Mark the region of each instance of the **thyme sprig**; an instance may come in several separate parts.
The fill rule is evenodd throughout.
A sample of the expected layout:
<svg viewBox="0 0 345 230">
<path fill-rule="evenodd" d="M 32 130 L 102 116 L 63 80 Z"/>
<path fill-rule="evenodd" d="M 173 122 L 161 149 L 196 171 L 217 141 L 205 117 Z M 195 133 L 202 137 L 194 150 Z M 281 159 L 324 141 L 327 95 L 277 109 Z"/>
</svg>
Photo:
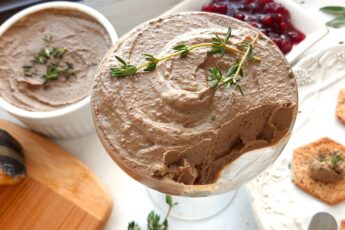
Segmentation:
<svg viewBox="0 0 345 230">
<path fill-rule="evenodd" d="M 233 64 L 230 67 L 226 75 L 224 75 L 218 67 L 215 67 L 209 68 L 209 75 L 208 80 L 211 86 L 212 87 L 216 87 L 218 88 L 224 86 L 227 88 L 234 86 L 239 90 L 242 96 L 244 96 L 244 93 L 239 83 L 240 79 L 244 76 L 243 66 L 245 61 L 247 60 L 251 61 L 254 60 L 254 53 L 253 55 L 254 44 L 260 35 L 258 33 L 252 42 L 245 40 L 238 44 L 240 46 L 246 49 L 246 50 L 240 61 L 238 60 Z"/>
<path fill-rule="evenodd" d="M 22 66 L 23 72 L 25 77 L 32 77 L 38 75 L 37 70 L 35 67 L 37 65 L 45 65 L 45 73 L 41 76 L 43 79 L 43 84 L 47 84 L 48 82 L 57 80 L 60 77 L 64 77 L 67 79 L 70 77 L 75 75 L 73 64 L 68 62 L 62 62 L 62 57 L 69 51 L 63 47 L 54 47 L 50 46 L 53 38 L 51 35 L 46 35 L 41 39 L 46 42 L 48 46 L 40 51 L 37 55 L 35 55 L 31 61 L 32 65 L 26 65 Z"/>
<path fill-rule="evenodd" d="M 118 56 L 115 57 L 120 65 L 111 68 L 110 71 L 111 76 L 120 78 L 136 74 L 139 70 L 143 69 L 144 72 L 150 72 L 155 70 L 159 62 L 165 60 L 178 56 L 182 57 L 186 57 L 192 50 L 204 47 L 210 47 L 209 53 L 214 54 L 218 53 L 222 56 L 224 56 L 225 52 L 233 53 L 243 55 L 240 61 L 237 60 L 229 69 L 227 74 L 224 76 L 218 67 L 213 67 L 209 69 L 210 76 L 208 77 L 208 81 L 211 82 L 211 86 L 219 87 L 224 86 L 229 87 L 235 84 L 243 96 L 243 92 L 239 84 L 237 84 L 239 77 L 243 77 L 243 64 L 246 59 L 253 61 L 260 61 L 260 58 L 254 55 L 253 51 L 255 42 L 259 35 L 257 34 L 256 38 L 251 42 L 247 39 L 239 43 L 233 44 L 229 44 L 229 40 L 232 35 L 232 31 L 230 27 L 223 39 L 216 35 L 212 38 L 212 42 L 208 43 L 201 43 L 189 46 L 184 44 L 180 44 L 172 48 L 175 52 L 162 57 L 156 57 L 151 54 L 143 54 L 146 62 L 137 66 L 128 63 Z"/>
<path fill-rule="evenodd" d="M 165 201 L 168 206 L 168 210 L 162 222 L 160 222 L 160 219 L 161 217 L 153 211 L 150 212 L 147 218 L 147 230 L 167 230 L 168 228 L 168 218 L 171 212 L 172 208 L 179 204 L 176 202 L 174 203 L 172 198 L 170 195 L 166 195 L 165 200 Z M 141 228 L 135 221 L 131 221 L 128 225 L 128 230 L 141 230 Z"/>
</svg>

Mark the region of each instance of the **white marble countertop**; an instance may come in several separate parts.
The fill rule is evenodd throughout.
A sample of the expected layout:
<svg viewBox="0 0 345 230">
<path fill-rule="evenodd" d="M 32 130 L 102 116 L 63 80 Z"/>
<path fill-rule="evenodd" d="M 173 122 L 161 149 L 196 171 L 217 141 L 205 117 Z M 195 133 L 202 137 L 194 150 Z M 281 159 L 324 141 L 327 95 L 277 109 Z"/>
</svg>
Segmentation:
<svg viewBox="0 0 345 230">
<path fill-rule="evenodd" d="M 114 208 L 105 229 L 127 229 L 128 221 L 135 220 L 145 227 L 146 217 L 149 211 L 153 209 L 160 213 L 157 207 L 154 206 L 147 194 L 146 188 L 125 174 L 111 159 L 107 154 L 101 144 L 95 133 L 88 136 L 75 140 L 61 141 L 56 142 L 77 157 L 87 165 L 98 175 L 110 191 L 113 196 Z M 95 8 L 105 15 L 113 24 L 120 37 L 127 31 L 142 22 L 159 15 L 180 1 L 181 0 L 86 0 L 84 3 Z M 186 229 L 190 230 L 195 229 L 201 230 L 216 229 L 258 230 L 245 188 L 240 188 L 231 204 L 221 213 L 211 218 L 206 219 L 202 221 L 183 221 L 172 218 L 169 219 L 169 229 Z M 294 0 L 299 3 L 304 1 L 301 5 L 311 12 L 317 14 L 316 20 L 325 21 L 331 18 L 318 12 L 319 7 L 332 4 L 345 5 L 345 0 L 308 0 L 300 1 Z M 330 46 L 341 41 L 345 41 L 345 29 L 332 29 L 328 36 L 313 48 L 313 50 L 326 46 Z M 18 121 L 0 109 L 0 119 L 5 119 L 18 123 Z"/>
</svg>

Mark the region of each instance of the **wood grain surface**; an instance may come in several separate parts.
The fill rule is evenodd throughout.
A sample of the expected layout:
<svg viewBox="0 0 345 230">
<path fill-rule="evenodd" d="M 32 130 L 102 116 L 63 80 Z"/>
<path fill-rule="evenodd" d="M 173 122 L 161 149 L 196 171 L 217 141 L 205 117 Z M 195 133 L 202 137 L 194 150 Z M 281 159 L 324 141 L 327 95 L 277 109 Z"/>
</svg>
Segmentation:
<svg viewBox="0 0 345 230">
<path fill-rule="evenodd" d="M 15 125 L 0 120 L 0 128 L 5 130 L 20 142 L 24 149 L 25 158 L 27 170 L 27 177 L 22 181 L 15 185 L 0 187 L 0 229 L 7 229 L 5 230 L 18 229 L 22 230 L 29 229 L 47 229 L 51 230 L 58 229 L 102 229 L 109 215 L 112 208 L 112 199 L 110 194 L 92 172 L 77 159 L 46 138 Z"/>
</svg>

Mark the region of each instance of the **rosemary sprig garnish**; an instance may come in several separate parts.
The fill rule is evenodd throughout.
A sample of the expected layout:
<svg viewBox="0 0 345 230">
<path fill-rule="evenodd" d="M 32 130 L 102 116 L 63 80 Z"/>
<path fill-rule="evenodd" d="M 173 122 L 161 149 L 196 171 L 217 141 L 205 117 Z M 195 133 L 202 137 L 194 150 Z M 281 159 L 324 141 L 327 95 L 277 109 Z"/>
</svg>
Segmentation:
<svg viewBox="0 0 345 230">
<path fill-rule="evenodd" d="M 177 52 L 172 53 L 160 58 L 150 54 L 144 54 L 146 62 L 137 66 L 128 63 L 119 57 L 115 56 L 120 65 L 111 68 L 110 71 L 111 76 L 120 78 L 136 74 L 139 70 L 143 69 L 144 72 L 154 71 L 159 62 L 165 60 L 178 56 L 185 57 L 193 50 L 203 47 L 210 47 L 209 53 L 214 54 L 219 53 L 222 57 L 227 52 L 243 55 L 240 61 L 236 61 L 229 69 L 227 74 L 224 76 L 218 67 L 209 68 L 210 75 L 207 80 L 213 84 L 210 85 L 219 87 L 224 86 L 229 87 L 235 84 L 243 96 L 243 92 L 239 84 L 237 84 L 239 77 L 243 77 L 243 64 L 246 59 L 256 61 L 260 61 L 260 58 L 254 55 L 253 51 L 255 42 L 259 35 L 257 34 L 256 38 L 251 42 L 244 40 L 238 44 L 232 45 L 228 44 L 232 34 L 231 28 L 229 28 L 224 38 L 220 38 L 217 34 L 212 38 L 212 42 L 208 43 L 201 43 L 189 46 L 184 44 L 180 44 L 172 48 Z"/>
<path fill-rule="evenodd" d="M 147 218 L 147 230 L 167 230 L 168 228 L 168 218 L 173 207 L 177 205 L 179 203 L 174 203 L 171 196 L 170 195 L 166 195 L 165 200 L 166 203 L 169 207 L 166 215 L 161 224 L 160 221 L 160 216 L 153 211 L 150 212 Z M 128 230 L 141 230 L 140 226 L 134 221 L 131 221 L 128 225 Z"/>
<path fill-rule="evenodd" d="M 37 71 L 34 67 L 37 65 L 43 65 L 46 67 L 46 71 L 42 76 L 43 80 L 43 84 L 47 84 L 49 81 L 53 81 L 58 79 L 59 77 L 63 76 L 67 79 L 75 74 L 73 70 L 73 64 L 66 62 L 62 62 L 62 59 L 68 50 L 63 47 L 54 47 L 48 46 L 47 48 L 41 49 L 39 53 L 33 57 L 31 61 L 32 65 L 26 65 L 22 66 L 24 75 L 26 77 L 31 77 L 37 75 Z M 42 39 L 49 45 L 51 44 L 53 37 L 50 35 L 45 35 Z"/>
</svg>

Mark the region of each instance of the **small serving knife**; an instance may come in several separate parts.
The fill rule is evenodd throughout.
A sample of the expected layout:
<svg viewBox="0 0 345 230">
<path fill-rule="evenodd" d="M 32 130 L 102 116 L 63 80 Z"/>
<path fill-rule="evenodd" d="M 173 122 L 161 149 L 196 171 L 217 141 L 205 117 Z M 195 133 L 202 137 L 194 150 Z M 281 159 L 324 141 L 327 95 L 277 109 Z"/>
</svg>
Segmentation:
<svg viewBox="0 0 345 230">
<path fill-rule="evenodd" d="M 337 223 L 334 217 L 328 213 L 324 212 L 321 212 L 314 215 L 309 225 L 308 230 L 337 230 Z"/>
</svg>

